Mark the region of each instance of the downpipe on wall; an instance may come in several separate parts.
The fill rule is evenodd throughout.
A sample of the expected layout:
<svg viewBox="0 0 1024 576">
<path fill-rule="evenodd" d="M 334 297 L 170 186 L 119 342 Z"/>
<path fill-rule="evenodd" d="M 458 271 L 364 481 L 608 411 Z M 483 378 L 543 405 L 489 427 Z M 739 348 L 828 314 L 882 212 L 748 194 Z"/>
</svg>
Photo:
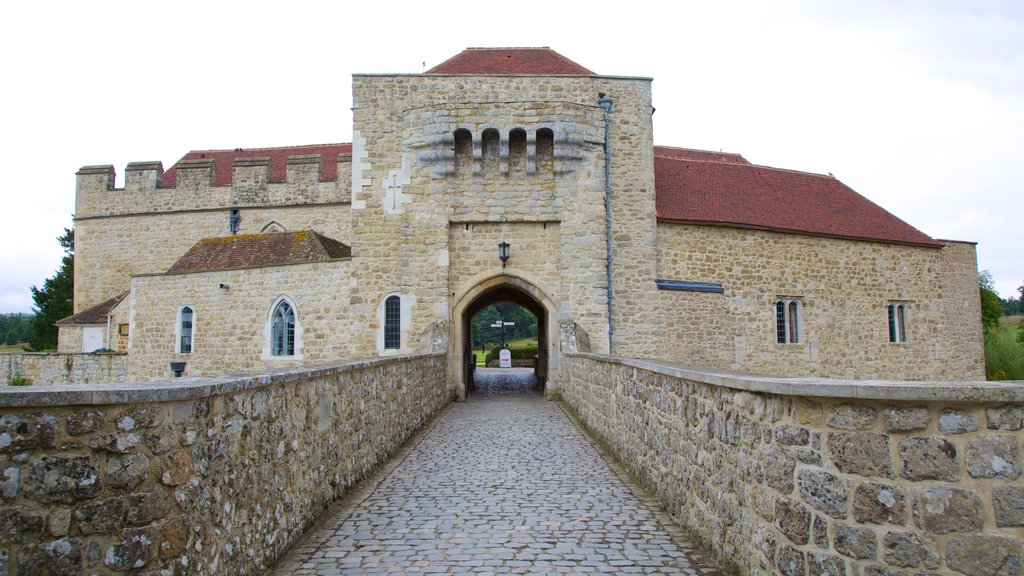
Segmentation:
<svg viewBox="0 0 1024 576">
<path fill-rule="evenodd" d="M 607 302 L 609 355 L 613 355 L 613 346 L 614 326 L 612 313 L 613 305 L 612 268 L 613 263 L 612 246 L 612 234 L 610 170 L 611 156 L 609 138 L 610 119 L 609 114 L 614 111 L 614 102 L 602 92 L 599 96 L 597 105 L 604 111 L 604 152 L 605 156 L 604 173 L 605 194 L 604 199 L 606 218 L 606 245 L 607 259 L 606 264 L 607 286 Z"/>
</svg>

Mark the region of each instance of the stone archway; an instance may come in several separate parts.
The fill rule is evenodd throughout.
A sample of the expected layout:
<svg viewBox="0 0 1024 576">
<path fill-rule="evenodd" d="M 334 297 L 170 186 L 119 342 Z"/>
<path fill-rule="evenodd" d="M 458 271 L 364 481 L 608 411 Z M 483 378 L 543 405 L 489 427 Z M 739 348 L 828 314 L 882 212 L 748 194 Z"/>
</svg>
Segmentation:
<svg viewBox="0 0 1024 576">
<path fill-rule="evenodd" d="M 538 352 L 537 375 L 538 383 L 548 395 L 557 387 L 554 376 L 559 366 L 559 345 L 557 315 L 557 307 L 554 301 L 532 283 L 520 277 L 506 274 L 501 274 L 480 281 L 457 297 L 453 310 L 451 326 L 453 334 L 450 340 L 451 352 L 449 360 L 450 381 L 455 385 L 457 399 L 464 400 L 471 384 L 472 368 L 470 335 L 471 331 L 470 323 L 473 316 L 485 307 L 495 303 L 510 302 L 524 307 L 537 317 L 538 335 Z"/>
</svg>

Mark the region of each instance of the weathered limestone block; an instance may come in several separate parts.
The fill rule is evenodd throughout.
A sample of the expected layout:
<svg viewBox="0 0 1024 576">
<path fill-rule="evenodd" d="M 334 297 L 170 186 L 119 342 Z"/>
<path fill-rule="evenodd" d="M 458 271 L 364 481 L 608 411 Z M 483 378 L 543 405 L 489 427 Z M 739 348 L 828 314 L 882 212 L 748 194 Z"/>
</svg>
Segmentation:
<svg viewBox="0 0 1024 576">
<path fill-rule="evenodd" d="M 12 414 L 4 415 L 0 420 L 0 452 L 11 451 L 18 451 L 36 448 L 48 448 L 54 446 L 57 432 L 57 421 L 52 415 L 36 412 L 34 413 Z"/>
<path fill-rule="evenodd" d="M 775 509 L 775 526 L 788 538 L 794 543 L 802 545 L 808 543 L 809 539 L 811 520 L 811 514 L 806 507 L 795 501 L 780 497 L 776 502 Z"/>
<path fill-rule="evenodd" d="M 960 434 L 977 431 L 979 428 L 979 419 L 975 416 L 959 410 L 947 409 L 941 412 L 939 416 L 938 428 L 940 432 L 951 434 Z"/>
<path fill-rule="evenodd" d="M 47 518 L 43 515 L 29 511 L 15 508 L 0 509 L 0 543 L 15 543 L 30 542 L 43 535 L 46 529 Z"/>
<path fill-rule="evenodd" d="M 853 501 L 853 514 L 856 521 L 878 524 L 888 523 L 905 525 L 907 513 L 906 497 L 902 489 L 897 486 L 868 481 L 861 484 L 855 490 Z"/>
<path fill-rule="evenodd" d="M 794 446 L 804 446 L 808 444 L 810 436 L 809 431 L 807 428 L 779 424 L 775 429 L 775 435 L 776 439 L 780 444 Z"/>
<path fill-rule="evenodd" d="M 989 434 L 981 436 L 970 441 L 967 448 L 966 461 L 968 472 L 973 478 L 1000 478 L 1013 479 L 1019 477 L 1021 472 L 1020 451 L 1018 442 L 1014 437 Z"/>
<path fill-rule="evenodd" d="M 111 457 L 107 459 L 104 477 L 107 485 L 112 488 L 123 489 L 132 489 L 146 478 L 150 469 L 148 457 L 144 454 L 133 454 L 123 457 Z"/>
<path fill-rule="evenodd" d="M 780 573 L 785 576 L 805 576 L 806 562 L 805 554 L 799 550 L 789 545 L 784 545 L 779 552 L 777 566 Z"/>
<path fill-rule="evenodd" d="M 950 540 L 947 546 L 946 561 L 949 568 L 970 576 L 1016 576 L 1022 574 L 1022 558 L 1021 541 L 1007 538 L 978 535 L 958 535 Z"/>
<path fill-rule="evenodd" d="M 103 561 L 104 565 L 118 571 L 125 571 L 144 567 L 152 560 L 157 557 L 157 545 L 151 536 L 152 530 L 148 529 L 139 529 L 126 532 L 125 537 L 106 548 Z"/>
<path fill-rule="evenodd" d="M 942 486 L 921 489 L 918 494 L 919 498 L 915 510 L 915 516 L 924 529 L 935 534 L 945 534 L 955 532 L 967 532 L 980 530 L 983 524 L 982 517 L 982 501 L 974 491 Z"/>
<path fill-rule="evenodd" d="M 161 463 L 163 471 L 161 477 L 163 484 L 170 486 L 175 486 L 183 484 L 187 481 L 192 472 L 192 463 L 187 453 L 179 451 L 167 457 L 163 458 Z"/>
<path fill-rule="evenodd" d="M 1003 527 L 1024 526 L 1024 487 L 1018 486 L 998 486 L 993 488 L 993 505 L 997 527 Z"/>
<path fill-rule="evenodd" d="M 18 574 L 35 574 L 53 576 L 78 576 L 81 572 L 81 557 L 82 553 L 80 541 L 73 539 L 62 539 L 42 544 L 31 544 L 21 547 L 18 552 Z"/>
<path fill-rule="evenodd" d="M 853 558 L 875 560 L 877 556 L 877 544 L 875 531 L 869 528 L 860 528 L 843 525 L 836 525 L 833 543 L 836 551 L 842 554 Z"/>
<path fill-rule="evenodd" d="M 70 508 L 58 508 L 51 512 L 48 519 L 49 532 L 51 536 L 58 537 L 62 537 L 68 535 L 70 531 L 70 527 L 72 512 Z"/>
<path fill-rule="evenodd" d="M 783 494 L 788 494 L 792 492 L 794 487 L 794 473 L 796 464 L 792 459 L 787 456 L 785 452 L 776 446 L 771 446 L 766 452 L 764 463 L 764 478 L 766 483 L 771 487 Z"/>
<path fill-rule="evenodd" d="M 987 408 L 986 411 L 987 428 L 991 430 L 1021 430 L 1024 426 L 1024 406 L 1018 405 L 1008 405 L 995 408 Z"/>
<path fill-rule="evenodd" d="M 12 500 L 17 497 L 19 487 L 20 475 L 20 468 L 13 466 L 9 466 L 0 471 L 0 496 L 5 500 Z"/>
<path fill-rule="evenodd" d="M 930 417 L 930 410 L 926 407 L 887 407 L 884 411 L 885 430 L 893 432 L 912 431 L 923 429 L 927 427 Z"/>
<path fill-rule="evenodd" d="M 847 576 L 846 564 L 844 560 L 838 557 L 824 554 L 808 553 L 808 566 L 809 574 L 821 576 Z"/>
<path fill-rule="evenodd" d="M 101 424 L 102 418 L 106 415 L 102 411 L 94 409 L 83 409 L 68 415 L 65 419 L 67 430 L 70 435 L 75 436 L 83 435 L 93 431 Z"/>
<path fill-rule="evenodd" d="M 127 453 L 135 449 L 139 444 L 141 439 L 136 433 L 123 433 L 119 434 L 101 434 L 91 437 L 89 441 L 89 447 L 95 450 L 103 450 L 114 453 L 123 454 Z"/>
<path fill-rule="evenodd" d="M 887 564 L 903 567 L 911 567 L 915 568 L 922 567 L 933 569 L 937 568 L 940 562 L 939 555 L 936 550 L 935 542 L 923 538 L 918 534 L 910 532 L 887 532 L 883 538 L 883 558 Z"/>
<path fill-rule="evenodd" d="M 120 496 L 114 496 L 107 498 L 86 503 L 77 507 L 74 514 L 78 528 L 83 535 L 98 534 L 111 534 L 116 532 L 123 524 L 126 511 L 124 497 Z"/>
<path fill-rule="evenodd" d="M 830 427 L 848 430 L 862 430 L 870 428 L 874 425 L 876 418 L 876 411 L 871 407 L 858 404 L 851 405 L 845 404 L 841 405 L 831 406 L 828 410 L 826 416 L 826 422 Z"/>
<path fill-rule="evenodd" d="M 155 487 L 149 492 L 126 496 L 127 521 L 131 524 L 140 526 L 149 524 L 156 520 L 163 518 L 172 510 L 173 502 L 162 488 Z"/>
<path fill-rule="evenodd" d="M 828 521 L 820 515 L 815 515 L 812 525 L 812 534 L 814 543 L 818 548 L 827 549 L 829 546 Z"/>
<path fill-rule="evenodd" d="M 800 495 L 804 501 L 816 509 L 826 513 L 834 518 L 845 519 L 847 515 L 847 489 L 842 480 L 829 472 L 817 470 L 804 469 L 799 472 L 798 479 Z"/>
<path fill-rule="evenodd" d="M 955 444 L 942 437 L 929 436 L 908 438 L 901 441 L 899 445 L 899 456 L 901 464 L 901 476 L 911 480 L 957 480 L 960 476 L 959 458 Z"/>
<path fill-rule="evenodd" d="M 58 456 L 47 456 L 29 463 L 24 481 L 23 492 L 26 497 L 41 502 L 54 502 L 73 503 L 79 500 L 96 496 L 101 490 L 102 486 L 99 473 L 93 465 L 91 459 L 85 456 L 62 457 Z"/>
<path fill-rule="evenodd" d="M 889 478 L 893 477 L 892 465 L 889 446 L 889 437 L 884 434 L 853 432 L 833 432 L 828 435 L 827 443 L 833 461 L 841 472 L 859 474 L 863 476 L 881 476 Z"/>
</svg>

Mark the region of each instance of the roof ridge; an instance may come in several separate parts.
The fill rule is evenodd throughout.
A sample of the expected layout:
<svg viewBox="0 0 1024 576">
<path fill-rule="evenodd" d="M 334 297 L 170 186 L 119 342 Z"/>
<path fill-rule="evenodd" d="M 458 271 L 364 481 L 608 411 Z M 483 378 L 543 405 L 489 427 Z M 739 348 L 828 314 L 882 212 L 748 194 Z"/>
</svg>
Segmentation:
<svg viewBox="0 0 1024 576">
<path fill-rule="evenodd" d="M 719 160 L 705 159 L 679 158 L 655 153 L 654 157 L 683 162 L 700 162 L 718 164 L 725 164 L 733 166 L 740 166 L 748 168 L 759 168 L 777 171 L 832 179 L 846 186 L 847 185 L 831 174 L 825 174 L 771 166 L 752 163 L 742 164 L 738 164 L 734 162 L 727 162 Z M 700 151 L 702 150 L 689 149 L 695 151 Z"/>
<path fill-rule="evenodd" d="M 676 150 L 692 151 L 697 152 L 703 152 L 717 154 L 724 154 L 736 156 L 742 156 L 741 153 L 718 151 L 709 150 L 686 147 L 674 146 L 658 144 L 653 144 L 654 148 L 664 148 Z"/>
<path fill-rule="evenodd" d="M 280 150 L 285 149 L 308 148 L 331 146 L 338 146 L 353 145 L 349 142 L 347 143 L 335 143 L 313 144 L 282 146 L 265 147 L 245 148 L 240 148 L 241 152 L 246 152 L 264 150 Z M 208 152 L 236 152 L 240 150 L 238 148 L 234 149 L 205 149 L 190 150 L 189 153 L 194 153 L 199 152 L 203 153 Z"/>
<path fill-rule="evenodd" d="M 466 50 L 528 50 L 532 49 L 541 50 L 552 50 L 550 46 L 515 46 L 493 47 L 495 46 L 488 47 L 467 47 Z"/>
</svg>

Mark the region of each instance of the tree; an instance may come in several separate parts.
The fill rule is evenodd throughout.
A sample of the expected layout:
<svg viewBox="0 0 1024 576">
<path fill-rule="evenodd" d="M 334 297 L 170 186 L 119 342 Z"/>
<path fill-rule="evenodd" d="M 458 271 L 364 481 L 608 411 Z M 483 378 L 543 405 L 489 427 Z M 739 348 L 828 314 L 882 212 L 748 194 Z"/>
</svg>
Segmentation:
<svg viewBox="0 0 1024 576">
<path fill-rule="evenodd" d="M 33 286 L 31 289 L 34 302 L 35 319 L 33 326 L 33 335 L 29 343 L 32 350 L 36 351 L 57 348 L 57 331 L 55 323 L 59 320 L 73 314 L 74 230 L 65 228 L 64 234 L 57 238 L 65 252 L 61 265 L 54 276 L 45 280 L 42 289 Z"/>
<path fill-rule="evenodd" d="M 1003 308 L 1002 301 L 994 289 L 994 283 L 990 271 L 984 270 L 979 275 L 979 285 L 981 305 L 981 316 L 983 328 L 986 340 L 994 330 L 998 329 L 999 321 L 1003 314 Z"/>
</svg>

